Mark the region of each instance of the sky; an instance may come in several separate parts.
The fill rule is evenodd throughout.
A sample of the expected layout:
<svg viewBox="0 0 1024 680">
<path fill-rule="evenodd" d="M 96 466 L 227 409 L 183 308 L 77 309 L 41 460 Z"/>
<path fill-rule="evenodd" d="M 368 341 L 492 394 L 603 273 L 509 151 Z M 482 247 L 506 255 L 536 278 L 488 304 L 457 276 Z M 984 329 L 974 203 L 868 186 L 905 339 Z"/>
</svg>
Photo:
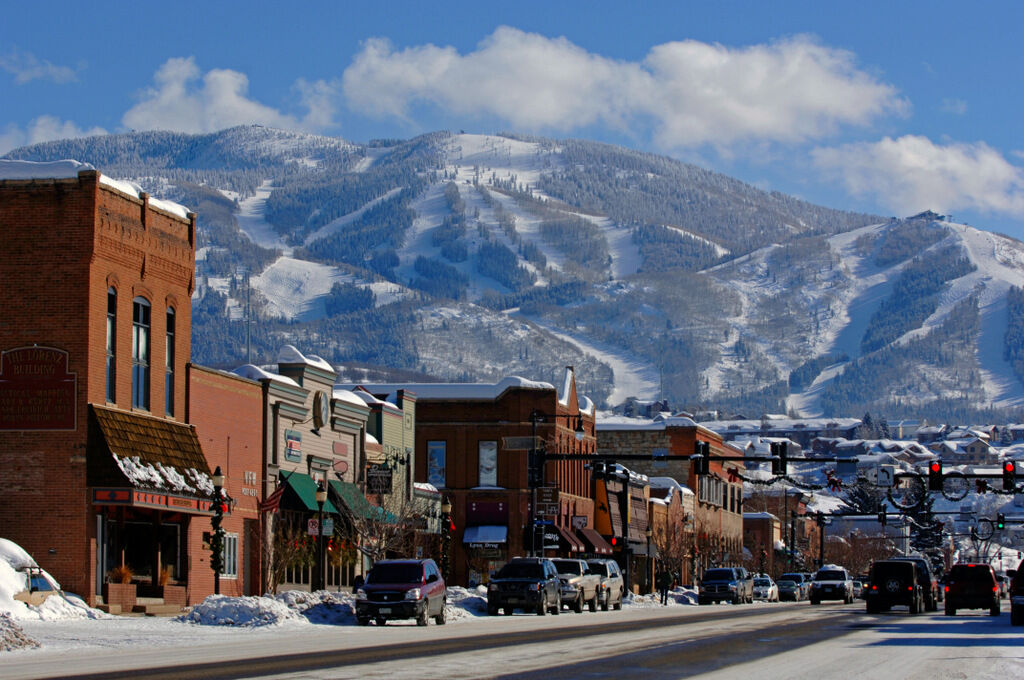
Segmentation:
<svg viewBox="0 0 1024 680">
<path fill-rule="evenodd" d="M 497 3 L 395 0 L 375 3 L 230 1 L 161 3 L 7 2 L 0 28 L 0 154 L 27 144 L 68 137 L 160 129 L 200 134 L 250 122 L 361 141 L 383 138 L 408 138 L 430 131 L 507 132 L 596 140 L 662 154 L 833 208 L 904 217 L 929 208 L 971 225 L 1024 239 L 1024 3 L 1014 0 L 968 3 L 944 0 L 887 2 L 719 1 L 714 2 L 601 0 Z"/>
</svg>

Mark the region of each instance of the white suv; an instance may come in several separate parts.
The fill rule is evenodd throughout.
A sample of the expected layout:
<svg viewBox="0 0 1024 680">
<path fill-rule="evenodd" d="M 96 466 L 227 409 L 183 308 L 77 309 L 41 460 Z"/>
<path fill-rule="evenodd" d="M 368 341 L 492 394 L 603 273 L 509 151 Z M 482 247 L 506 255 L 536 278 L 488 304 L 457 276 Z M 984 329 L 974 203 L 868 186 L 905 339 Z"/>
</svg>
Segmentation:
<svg viewBox="0 0 1024 680">
<path fill-rule="evenodd" d="M 809 598 L 812 605 L 816 605 L 825 600 L 841 600 L 845 605 L 854 602 L 853 583 L 846 569 L 837 565 L 825 565 L 815 573 L 810 589 Z"/>
</svg>

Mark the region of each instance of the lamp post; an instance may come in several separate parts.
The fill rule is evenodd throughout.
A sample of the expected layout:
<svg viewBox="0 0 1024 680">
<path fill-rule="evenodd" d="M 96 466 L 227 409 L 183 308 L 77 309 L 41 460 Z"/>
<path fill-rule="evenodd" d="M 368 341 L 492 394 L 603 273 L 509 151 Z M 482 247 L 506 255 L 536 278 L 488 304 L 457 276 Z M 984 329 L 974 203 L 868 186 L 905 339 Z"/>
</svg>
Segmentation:
<svg viewBox="0 0 1024 680">
<path fill-rule="evenodd" d="M 532 426 L 532 435 L 528 463 L 528 483 L 531 490 L 531 507 L 530 556 L 536 556 L 542 554 L 543 550 L 537 550 L 537 524 L 538 520 L 537 505 L 537 488 L 544 485 L 544 447 L 537 447 L 537 424 L 549 418 L 555 419 L 564 418 L 574 423 L 574 434 L 577 441 L 582 441 L 586 436 L 582 415 L 562 414 L 548 415 L 534 408 L 528 416 Z"/>
<path fill-rule="evenodd" d="M 652 587 L 653 581 L 654 561 L 651 554 L 652 530 L 649 524 L 645 531 L 646 542 L 647 546 L 647 567 L 646 571 L 647 589 L 648 592 L 654 592 Z"/>
<path fill-rule="evenodd" d="M 313 591 L 325 589 L 325 571 L 323 517 L 323 507 L 327 497 L 327 492 L 322 479 L 318 484 L 315 496 L 318 507 L 318 522 L 317 551 L 318 553 L 316 577 L 313 584 Z"/>
<path fill-rule="evenodd" d="M 211 520 L 212 529 L 210 545 L 211 549 L 211 567 L 214 572 L 214 595 L 220 595 L 220 574 L 223 569 L 223 545 L 224 531 L 222 527 L 224 512 L 224 505 L 222 493 L 225 477 L 222 472 L 220 466 L 217 466 L 211 479 L 214 487 L 213 502 L 213 514 Z"/>
<path fill-rule="evenodd" d="M 445 497 L 442 502 L 441 506 L 442 518 L 442 538 L 441 571 L 446 583 L 448 582 L 450 575 L 449 570 L 451 531 L 451 519 L 452 505 L 449 499 Z"/>
</svg>

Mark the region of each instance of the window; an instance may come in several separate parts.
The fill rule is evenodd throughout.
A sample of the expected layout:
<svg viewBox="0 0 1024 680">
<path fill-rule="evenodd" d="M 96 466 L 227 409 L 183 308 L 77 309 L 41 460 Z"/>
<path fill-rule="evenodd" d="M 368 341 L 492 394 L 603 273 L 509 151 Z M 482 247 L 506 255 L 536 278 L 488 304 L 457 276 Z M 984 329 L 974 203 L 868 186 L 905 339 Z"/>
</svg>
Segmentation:
<svg viewBox="0 0 1024 680">
<path fill-rule="evenodd" d="M 116 365 L 115 361 L 116 349 L 116 322 L 117 292 L 115 288 L 109 287 L 107 295 L 106 342 L 106 402 L 111 403 L 116 403 Z"/>
<path fill-rule="evenodd" d="M 446 441 L 428 441 L 427 446 L 427 469 L 428 483 L 438 488 L 446 487 Z"/>
<path fill-rule="evenodd" d="M 133 408 L 149 409 L 150 369 L 149 363 L 150 353 L 150 344 L 151 310 L 149 302 L 143 298 L 137 297 L 133 302 L 132 368 L 132 404 Z"/>
<path fill-rule="evenodd" d="M 175 313 L 173 308 L 168 308 L 166 315 L 165 390 L 165 410 L 168 416 L 174 416 L 174 380 L 175 358 Z"/>
<path fill-rule="evenodd" d="M 497 486 L 497 441 L 481 441 L 478 443 L 479 473 L 479 486 Z"/>
<path fill-rule="evenodd" d="M 227 578 L 237 578 L 238 574 L 238 535 L 229 533 L 224 535 L 223 548 L 223 569 L 221 576 Z"/>
</svg>

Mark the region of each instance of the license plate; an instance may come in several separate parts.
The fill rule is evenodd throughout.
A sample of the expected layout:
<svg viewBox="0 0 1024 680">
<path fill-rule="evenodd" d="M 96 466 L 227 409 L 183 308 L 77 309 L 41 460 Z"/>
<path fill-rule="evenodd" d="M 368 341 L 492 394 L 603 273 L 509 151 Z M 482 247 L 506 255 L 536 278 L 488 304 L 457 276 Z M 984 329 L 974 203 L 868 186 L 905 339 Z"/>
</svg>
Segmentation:
<svg viewBox="0 0 1024 680">
<path fill-rule="evenodd" d="M 388 614 L 392 612 L 391 608 L 390 608 L 383 607 L 378 609 L 378 612 L 382 614 Z"/>
</svg>

